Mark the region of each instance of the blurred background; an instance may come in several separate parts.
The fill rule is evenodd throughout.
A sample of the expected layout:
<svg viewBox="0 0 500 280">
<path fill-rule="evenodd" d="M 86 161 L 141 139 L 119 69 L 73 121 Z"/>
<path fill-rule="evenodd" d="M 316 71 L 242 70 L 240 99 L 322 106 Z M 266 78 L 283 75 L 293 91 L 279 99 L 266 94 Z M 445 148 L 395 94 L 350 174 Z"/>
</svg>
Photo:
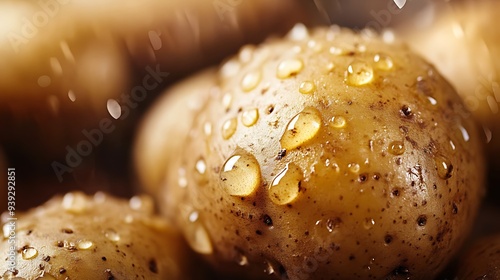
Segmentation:
<svg viewBox="0 0 500 280">
<path fill-rule="evenodd" d="M 465 104 L 481 124 L 490 164 L 490 189 L 474 235 L 482 235 L 500 229 L 500 225 L 490 218 L 498 214 L 499 180 L 500 131 L 498 74 L 500 61 L 500 37 L 493 26 L 499 21 L 495 17 L 500 11 L 500 2 L 491 0 L 462 1 L 446 0 L 276 0 L 272 1 L 256 0 L 105 0 L 5 0 L 0 2 L 0 185 L 6 187 L 6 167 L 16 168 L 16 210 L 24 210 L 42 203 L 55 194 L 77 189 L 92 194 L 100 189 L 125 198 L 141 191 L 141 182 L 137 176 L 133 151 L 140 127 L 148 110 L 169 86 L 203 68 L 219 64 L 246 44 L 257 44 L 272 36 L 282 36 L 298 22 L 311 26 L 336 24 L 359 30 L 369 28 L 383 35 L 403 40 L 437 66 L 463 96 Z M 6 191 L 1 191 L 2 209 L 6 209 Z M 174 135 L 165 135 L 164 141 L 168 142 Z"/>
</svg>

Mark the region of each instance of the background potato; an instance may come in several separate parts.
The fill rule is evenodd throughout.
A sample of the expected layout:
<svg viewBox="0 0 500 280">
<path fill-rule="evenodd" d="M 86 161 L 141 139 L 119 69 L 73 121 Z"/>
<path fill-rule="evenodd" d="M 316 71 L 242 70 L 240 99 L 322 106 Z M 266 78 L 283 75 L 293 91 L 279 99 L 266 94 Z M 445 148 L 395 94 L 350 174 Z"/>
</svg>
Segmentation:
<svg viewBox="0 0 500 280">
<path fill-rule="evenodd" d="M 492 28 L 498 21 L 497 17 L 500 10 L 500 2 L 487 0 L 469 1 L 452 2 L 440 5 L 438 16 L 430 25 L 420 25 L 421 29 L 416 28 L 412 21 L 400 28 L 399 32 L 404 39 L 408 41 L 411 47 L 436 66 L 439 71 L 449 80 L 463 99 L 466 106 L 481 123 L 484 127 L 485 133 L 485 141 L 489 143 L 487 147 L 494 170 L 500 169 L 499 153 L 500 155 L 500 86 L 499 82 L 500 64 L 500 38 L 496 29 Z M 416 22 L 422 19 L 417 17 Z"/>
<path fill-rule="evenodd" d="M 199 264 L 196 270 L 191 269 L 191 261 L 195 261 L 177 231 L 162 219 L 153 215 L 153 205 L 149 197 L 134 197 L 129 201 L 117 199 L 98 192 L 93 197 L 77 192 L 71 192 L 62 197 L 55 197 L 43 205 L 16 217 L 15 229 L 10 227 L 12 222 L 7 219 L 9 215 L 3 214 L 4 232 L 0 247 L 3 256 L 10 258 L 11 251 L 17 259 L 16 273 L 9 273 L 9 262 L 3 261 L 0 265 L 1 274 L 5 277 L 13 276 L 28 280 L 41 279 L 83 279 L 200 279 L 201 274 L 207 277 L 207 272 L 203 272 Z M 12 252 L 10 248 L 9 235 L 11 231 L 15 232 L 16 243 Z"/>
<path fill-rule="evenodd" d="M 169 89 L 169 93 L 164 94 L 152 107 L 145 116 L 139 131 L 134 149 L 135 163 L 136 169 L 141 187 L 151 194 L 158 194 L 165 179 L 169 163 L 175 158 L 181 156 L 179 147 L 183 145 L 186 136 L 192 126 L 192 122 L 196 115 L 196 111 L 203 105 L 210 96 L 208 90 L 213 82 L 213 78 L 215 74 L 215 69 L 209 69 L 189 78 Z"/>
<path fill-rule="evenodd" d="M 160 197 L 163 212 L 179 223 L 192 248 L 212 262 L 221 271 L 262 279 L 265 271 L 273 278 L 306 279 L 395 278 L 430 279 L 442 269 L 458 249 L 469 232 L 483 192 L 483 159 L 478 131 L 454 90 L 433 67 L 398 43 L 387 44 L 372 36 L 355 34 L 337 27 L 314 30 L 310 36 L 303 26 L 296 26 L 287 39 L 268 42 L 262 46 L 245 46 L 236 57 L 226 62 L 210 84 L 205 76 L 199 77 L 199 88 L 188 89 L 211 97 L 196 115 L 191 129 L 178 148 L 183 156 L 167 155 L 167 182 Z M 166 111 L 164 118 L 174 117 Z M 169 92 L 173 96 L 181 93 Z"/>
</svg>

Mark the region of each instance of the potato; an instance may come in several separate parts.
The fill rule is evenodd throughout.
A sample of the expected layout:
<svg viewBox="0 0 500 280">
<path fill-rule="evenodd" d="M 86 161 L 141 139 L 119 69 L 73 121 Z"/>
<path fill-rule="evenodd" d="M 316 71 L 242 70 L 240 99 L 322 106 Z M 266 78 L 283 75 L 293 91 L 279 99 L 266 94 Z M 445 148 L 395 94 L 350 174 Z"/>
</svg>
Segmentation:
<svg viewBox="0 0 500 280">
<path fill-rule="evenodd" d="M 429 25 L 425 25 L 420 29 L 416 29 L 415 25 L 411 23 L 400 28 L 399 32 L 402 38 L 408 42 L 412 48 L 435 65 L 438 70 L 449 80 L 463 99 L 466 106 L 484 127 L 488 153 L 493 164 L 497 166 L 496 170 L 500 169 L 499 157 L 500 153 L 500 78 L 500 38 L 496 29 L 491 27 L 497 23 L 497 18 L 500 11 L 500 2 L 496 1 L 482 0 L 480 1 L 465 1 L 457 3 L 452 2 L 440 6 L 437 19 Z"/>
<path fill-rule="evenodd" d="M 462 258 L 460 262 L 460 268 L 458 274 L 458 279 L 500 279 L 500 234 L 497 234 L 486 237 L 484 237 L 473 244 L 468 252 Z"/>
<path fill-rule="evenodd" d="M 181 156 L 178 147 L 182 146 L 184 139 L 181 135 L 186 135 L 192 125 L 195 113 L 209 96 L 208 90 L 204 96 L 199 90 L 210 86 L 213 80 L 215 69 L 210 69 L 189 78 L 170 89 L 170 93 L 166 94 L 159 98 L 146 115 L 138 133 L 134 149 L 135 159 L 135 164 L 141 187 L 150 194 L 157 194 L 165 179 L 165 174 L 168 167 L 167 163 L 172 162 L 171 157 L 177 157 Z M 175 137 L 166 137 L 166 135 L 171 135 Z M 164 117 L 167 111 L 168 117 Z"/>
<path fill-rule="evenodd" d="M 43 205 L 26 213 L 16 216 L 17 220 L 9 220 L 8 212 L 3 213 L 3 238 L 0 244 L 0 250 L 7 260 L 0 263 L 0 274 L 7 279 L 23 279 L 27 280 L 42 279 L 183 279 L 196 279 L 196 271 L 190 269 L 190 253 L 178 232 L 162 219 L 153 215 L 153 205 L 150 197 L 134 197 L 128 201 L 111 197 L 102 193 L 97 193 L 92 197 L 79 192 L 72 192 L 60 197 L 55 197 Z M 15 264 L 10 263 L 13 259 L 17 260 Z"/>
<path fill-rule="evenodd" d="M 244 46 L 236 57 L 229 59 L 209 83 L 203 74 L 165 93 L 176 96 L 198 92 L 200 99 L 210 96 L 195 114 L 191 129 L 181 132 L 170 128 L 179 146 L 158 151 L 176 151 L 162 155 L 166 160 L 166 181 L 157 197 L 163 212 L 181 227 L 191 248 L 210 261 L 220 273 L 253 279 L 276 278 L 287 279 L 430 279 L 444 267 L 458 249 L 469 232 L 484 190 L 484 161 L 478 128 L 468 115 L 455 91 L 433 67 L 401 44 L 385 42 L 369 32 L 360 34 L 335 27 L 308 30 L 299 24 L 282 40 L 269 41 L 261 46 Z M 164 110 L 162 124 L 172 119 L 183 120 L 190 112 L 178 114 L 176 110 Z M 187 103 L 182 99 L 175 104 L 165 104 L 164 109 Z"/>
</svg>

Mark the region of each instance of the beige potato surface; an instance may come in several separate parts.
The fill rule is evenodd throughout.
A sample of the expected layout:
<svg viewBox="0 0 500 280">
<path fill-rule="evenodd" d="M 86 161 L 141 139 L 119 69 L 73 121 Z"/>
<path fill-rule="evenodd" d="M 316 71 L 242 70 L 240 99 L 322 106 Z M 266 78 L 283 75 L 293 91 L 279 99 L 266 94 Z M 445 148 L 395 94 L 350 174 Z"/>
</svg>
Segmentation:
<svg viewBox="0 0 500 280">
<path fill-rule="evenodd" d="M 196 113 L 191 129 L 178 131 L 175 153 L 161 155 L 166 159 L 166 180 L 157 196 L 163 212 L 179 225 L 192 248 L 211 262 L 220 273 L 258 279 L 429 279 L 437 275 L 459 248 L 472 226 L 484 188 L 484 162 L 478 128 L 469 116 L 456 92 L 433 67 L 403 45 L 384 41 L 369 33 L 359 34 L 336 27 L 308 30 L 299 25 L 284 39 L 271 41 L 259 46 L 246 46 L 234 57 L 228 60 L 209 83 L 205 74 L 190 88 L 188 82 L 166 93 L 177 97 L 182 89 L 188 95 L 196 91 L 201 99 L 208 96 L 206 103 Z M 176 117 L 175 111 L 164 110 L 164 120 Z M 165 104 L 165 108 L 175 108 L 175 104 Z"/>
<path fill-rule="evenodd" d="M 3 236 L 0 245 L 0 251 L 4 259 L 0 265 L 0 274 L 6 279 L 30 280 L 39 279 L 70 279 L 74 280 L 99 279 L 201 279 L 194 276 L 202 271 L 190 269 L 191 255 L 179 233 L 161 218 L 153 215 L 153 204 L 149 197 L 133 197 L 129 201 L 112 197 L 98 192 L 92 197 L 79 192 L 72 192 L 60 197 L 55 197 L 46 203 L 23 214 L 18 213 L 14 216 L 18 220 L 8 220 L 12 218 L 7 211 L 3 215 Z M 10 264 L 15 258 L 16 264 Z"/>
</svg>

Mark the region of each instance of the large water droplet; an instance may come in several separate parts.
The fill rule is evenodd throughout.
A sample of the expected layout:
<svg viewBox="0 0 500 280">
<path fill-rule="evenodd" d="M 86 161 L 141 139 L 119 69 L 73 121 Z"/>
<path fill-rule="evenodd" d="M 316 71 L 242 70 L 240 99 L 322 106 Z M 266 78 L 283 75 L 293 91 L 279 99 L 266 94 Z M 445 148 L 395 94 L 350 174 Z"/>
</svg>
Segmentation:
<svg viewBox="0 0 500 280">
<path fill-rule="evenodd" d="M 360 86 L 365 85 L 372 82 L 374 77 L 374 73 L 372 67 L 366 63 L 361 61 L 355 61 L 348 66 L 346 74 L 346 83 L 353 86 Z"/>
<path fill-rule="evenodd" d="M 394 155 L 400 155 L 404 153 L 405 149 L 404 143 L 400 141 L 394 141 L 390 143 L 388 147 L 388 152 Z"/>
<path fill-rule="evenodd" d="M 306 143 L 311 140 L 317 135 L 320 130 L 322 121 L 321 116 L 318 110 L 312 107 L 307 107 L 301 112 L 292 118 L 288 124 L 284 133 L 280 140 L 281 147 L 288 150 L 294 149 Z"/>
<path fill-rule="evenodd" d="M 302 61 L 299 59 L 288 59 L 281 62 L 280 62 L 277 68 L 277 77 L 281 79 L 289 78 L 290 77 L 297 74 L 302 70 L 304 65 Z"/>
<path fill-rule="evenodd" d="M 116 242 L 120 240 L 120 236 L 116 231 L 112 229 L 109 229 L 105 231 L 105 237 L 110 240 L 114 242 Z"/>
<path fill-rule="evenodd" d="M 341 128 L 345 127 L 347 122 L 345 118 L 341 116 L 335 116 L 330 119 L 330 125 L 335 128 Z"/>
<path fill-rule="evenodd" d="M 302 171 L 298 166 L 293 163 L 288 163 L 285 169 L 280 172 L 273 180 L 269 188 L 269 194 L 270 200 L 274 203 L 278 205 L 284 205 L 293 202 L 298 196 L 301 189 L 301 184 L 303 179 L 303 175 Z"/>
<path fill-rule="evenodd" d="M 62 202 L 62 206 L 66 211 L 71 212 L 77 214 L 83 213 L 86 209 L 87 207 L 87 203 L 85 195 L 83 193 L 75 192 L 71 192 L 66 194 L 63 198 Z"/>
<path fill-rule="evenodd" d="M 26 247 L 28 248 L 24 248 L 22 252 L 22 258 L 26 260 L 29 260 L 34 258 L 37 257 L 38 253 L 38 252 L 35 248 L 31 247 Z"/>
<path fill-rule="evenodd" d="M 383 54 L 376 54 L 374 57 L 374 63 L 376 67 L 376 68 L 387 71 L 392 69 L 394 65 L 392 58 L 390 56 Z"/>
<path fill-rule="evenodd" d="M 250 72 L 244 75 L 241 81 L 241 87 L 244 92 L 248 92 L 252 90 L 258 85 L 261 80 L 261 75 L 260 71 L 252 71 L 254 72 Z"/>
<path fill-rule="evenodd" d="M 86 250 L 91 248 L 93 246 L 93 242 L 86 240 L 82 240 L 77 243 L 77 248 L 82 250 Z"/>
<path fill-rule="evenodd" d="M 435 160 L 438 176 L 443 179 L 448 179 L 452 177 L 453 170 L 453 166 L 452 164 L 446 157 L 442 156 L 437 156 L 436 155 Z"/>
<path fill-rule="evenodd" d="M 241 116 L 241 120 L 243 124 L 244 125 L 248 127 L 253 126 L 257 121 L 259 117 L 258 110 L 255 108 L 251 109 L 244 110 Z"/>
<path fill-rule="evenodd" d="M 261 176 L 260 165 L 254 156 L 245 152 L 239 152 L 230 157 L 224 164 L 220 174 L 221 186 L 227 193 L 233 196 L 249 196 L 255 191 L 260 184 L 261 180 Z"/>
<path fill-rule="evenodd" d="M 236 118 L 232 118 L 225 121 L 222 126 L 221 133 L 223 139 L 227 140 L 233 136 L 236 131 L 237 127 L 237 120 Z"/>
<path fill-rule="evenodd" d="M 301 83 L 299 87 L 299 92 L 303 94 L 310 94 L 314 92 L 316 88 L 315 84 L 313 82 L 307 81 L 305 81 Z"/>
</svg>

